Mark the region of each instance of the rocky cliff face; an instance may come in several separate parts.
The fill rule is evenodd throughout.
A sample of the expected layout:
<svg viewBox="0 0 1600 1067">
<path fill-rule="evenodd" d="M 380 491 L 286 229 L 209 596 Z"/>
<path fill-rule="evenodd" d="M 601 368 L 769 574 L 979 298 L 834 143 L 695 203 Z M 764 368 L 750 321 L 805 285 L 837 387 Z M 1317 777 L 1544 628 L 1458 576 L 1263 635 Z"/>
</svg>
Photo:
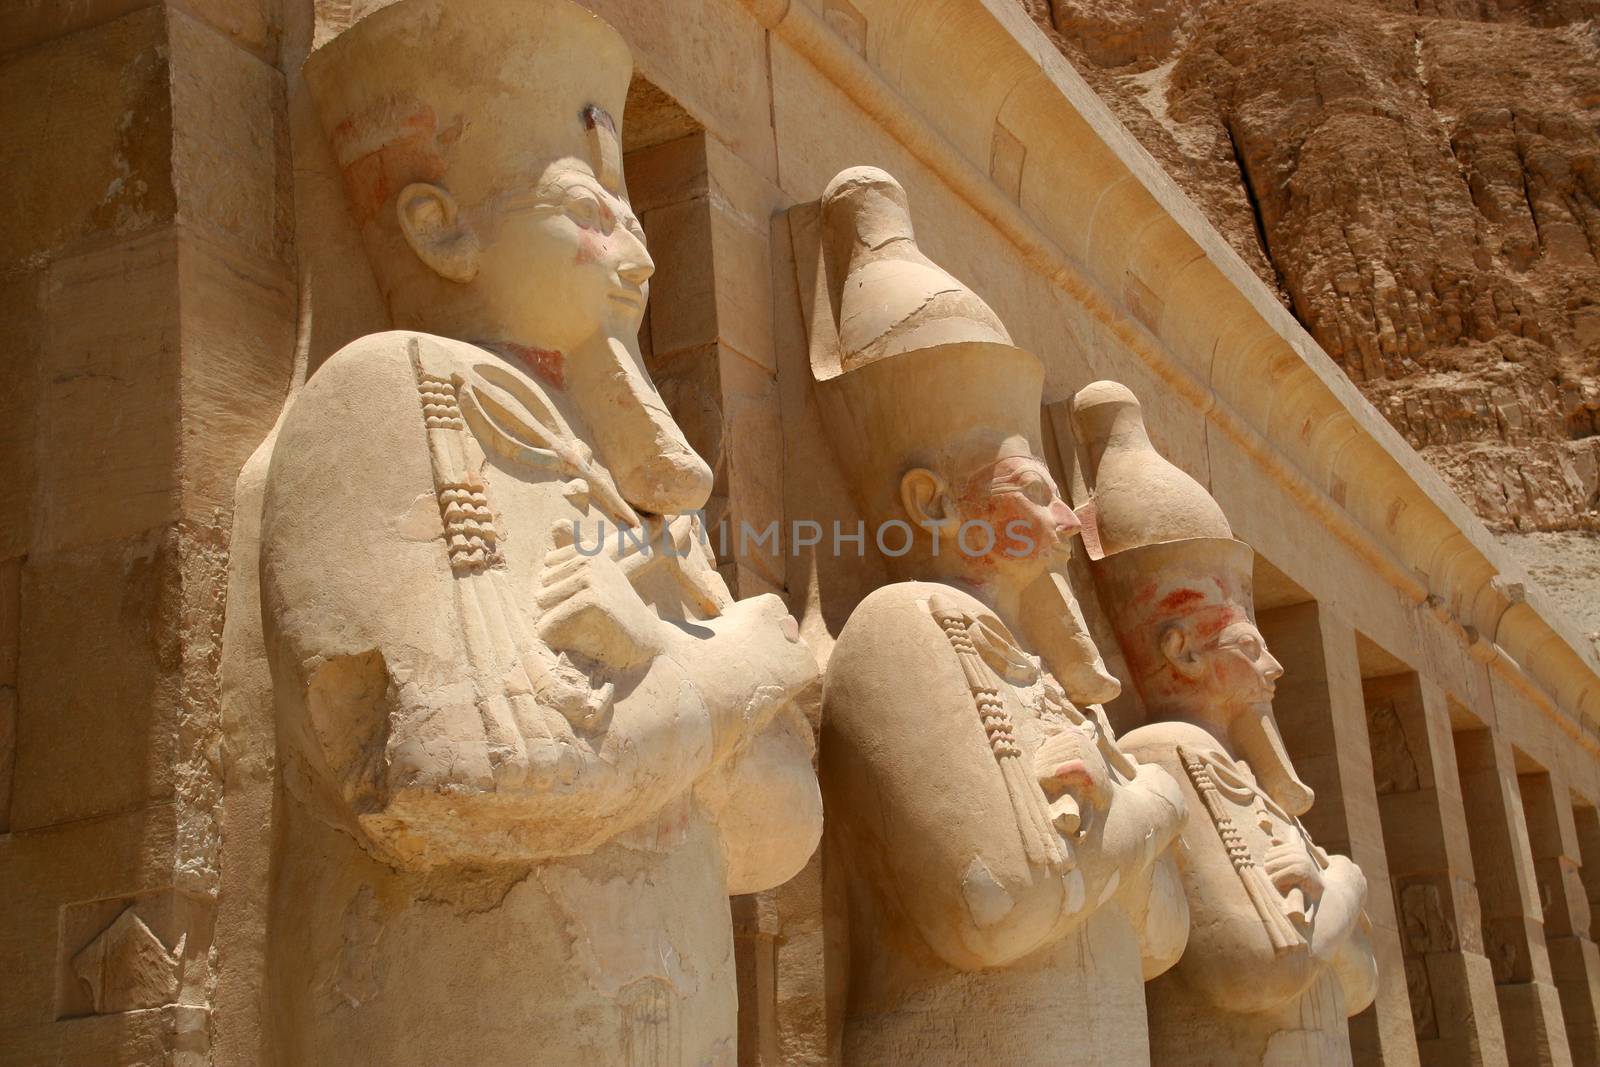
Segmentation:
<svg viewBox="0 0 1600 1067">
<path fill-rule="evenodd" d="M 1589 630 L 1600 630 L 1600 240 L 1600 0 L 1018 0 L 1370 399 Z"/>
</svg>

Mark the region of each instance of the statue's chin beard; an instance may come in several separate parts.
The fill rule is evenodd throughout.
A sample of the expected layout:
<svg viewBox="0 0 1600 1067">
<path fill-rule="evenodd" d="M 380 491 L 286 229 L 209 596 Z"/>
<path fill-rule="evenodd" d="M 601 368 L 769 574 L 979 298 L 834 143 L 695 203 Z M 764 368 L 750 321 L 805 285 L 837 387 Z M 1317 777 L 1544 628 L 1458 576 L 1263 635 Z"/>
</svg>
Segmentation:
<svg viewBox="0 0 1600 1067">
<path fill-rule="evenodd" d="M 635 346 L 615 337 L 600 336 L 575 358 L 572 390 L 586 416 L 598 456 L 610 472 L 624 498 L 638 510 L 656 514 L 680 514 L 703 508 L 712 487 L 712 471 L 685 439 L 647 375 Z"/>
<path fill-rule="evenodd" d="M 1299 816 L 1308 811 L 1314 800 L 1314 791 L 1298 778 L 1285 748 L 1269 703 L 1260 703 L 1244 707 L 1230 724 L 1230 739 L 1235 753 L 1249 764 L 1261 788 L 1291 815 Z"/>
</svg>

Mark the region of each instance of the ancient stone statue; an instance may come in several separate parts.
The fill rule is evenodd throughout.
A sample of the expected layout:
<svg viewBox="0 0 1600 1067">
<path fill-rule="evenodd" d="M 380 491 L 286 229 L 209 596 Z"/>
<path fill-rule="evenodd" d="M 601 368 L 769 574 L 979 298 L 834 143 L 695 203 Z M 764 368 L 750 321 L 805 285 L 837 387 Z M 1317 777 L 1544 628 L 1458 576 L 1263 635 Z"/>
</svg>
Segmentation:
<svg viewBox="0 0 1600 1067">
<path fill-rule="evenodd" d="M 1167 769 L 1181 783 L 1190 813 L 1178 857 L 1193 923 L 1188 948 L 1175 968 L 1147 988 L 1154 1061 L 1223 1064 L 1324 1064 L 1350 1061 L 1346 1017 L 1365 1009 L 1375 994 L 1376 971 L 1363 910 L 1367 882 L 1354 862 L 1319 849 L 1296 818 L 1310 808 L 1314 794 L 1295 774 L 1271 713 L 1274 682 L 1283 672 L 1254 624 L 1251 548 L 1234 538 L 1227 520 L 1204 488 L 1152 449 L 1135 396 L 1116 382 L 1097 382 L 1076 394 L 1073 410 L 1091 507 L 1085 532 L 1096 577 L 1149 721 L 1121 738 L 1125 751 Z"/>
<path fill-rule="evenodd" d="M 1021 601 L 1078 527 L 1040 456 L 1038 420 L 1043 371 L 976 295 L 926 259 L 915 246 L 903 189 L 883 171 L 859 167 L 836 176 L 822 200 L 823 240 L 841 340 L 836 361 L 813 358 L 817 395 L 842 467 L 898 581 L 867 595 L 843 627 L 827 667 L 821 761 L 832 877 L 848 883 L 850 977 L 842 1040 L 846 1065 L 1146 1062 L 1142 982 L 1171 965 L 1183 948 L 1188 919 L 1169 853 L 1184 812 L 1172 777 L 1122 754 L 1098 707 L 1077 707 L 1024 642 Z"/>
<path fill-rule="evenodd" d="M 568 0 L 402 0 L 367 17 L 311 57 L 306 71 L 397 330 L 361 338 L 332 357 L 304 386 L 277 435 L 262 507 L 260 575 L 265 644 L 277 703 L 278 797 L 267 981 L 276 1058 L 284 1064 L 733 1064 L 735 1033 L 734 958 L 727 897 L 779 884 L 805 863 L 821 832 L 809 728 L 792 699 L 817 684 L 815 663 L 777 597 L 733 602 L 697 541 L 692 511 L 705 502 L 711 476 L 672 421 L 643 369 L 636 340 L 653 265 L 624 188 L 617 125 L 631 75 L 629 51 L 614 30 Z M 603 518 L 610 538 L 595 552 Z"/>
</svg>

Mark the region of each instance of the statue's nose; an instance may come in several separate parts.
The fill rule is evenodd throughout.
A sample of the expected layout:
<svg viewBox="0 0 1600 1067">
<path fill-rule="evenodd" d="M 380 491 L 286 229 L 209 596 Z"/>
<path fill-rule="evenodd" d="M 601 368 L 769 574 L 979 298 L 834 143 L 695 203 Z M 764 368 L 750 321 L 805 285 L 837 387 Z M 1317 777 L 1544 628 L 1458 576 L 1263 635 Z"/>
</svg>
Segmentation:
<svg viewBox="0 0 1600 1067">
<path fill-rule="evenodd" d="M 630 284 L 642 287 L 654 273 L 655 265 L 643 241 L 633 230 L 619 227 L 623 237 L 620 260 L 617 270 L 619 277 Z"/>
<path fill-rule="evenodd" d="M 652 261 L 647 257 L 641 262 L 634 260 L 626 261 L 618 267 L 618 274 L 622 279 L 631 284 L 642 287 L 654 273 L 655 267 Z"/>
</svg>

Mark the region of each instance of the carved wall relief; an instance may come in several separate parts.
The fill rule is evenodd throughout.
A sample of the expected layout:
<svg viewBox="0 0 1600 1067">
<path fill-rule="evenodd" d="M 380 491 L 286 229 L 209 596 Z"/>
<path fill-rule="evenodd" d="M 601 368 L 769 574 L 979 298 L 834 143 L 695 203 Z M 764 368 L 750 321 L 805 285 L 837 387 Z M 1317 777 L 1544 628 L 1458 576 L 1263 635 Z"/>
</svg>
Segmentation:
<svg viewBox="0 0 1600 1067">
<path fill-rule="evenodd" d="M 57 956 L 56 1017 L 63 1018 L 121 1013 L 176 1004 L 183 976 L 190 914 L 196 909 L 176 893 L 166 892 L 77 903 L 62 908 Z"/>
<path fill-rule="evenodd" d="M 107 928 L 72 958 L 73 971 L 88 988 L 95 1014 L 106 1014 L 161 1006 L 174 1001 L 179 983 L 183 938 L 170 952 L 139 917 L 131 905 Z"/>
</svg>

